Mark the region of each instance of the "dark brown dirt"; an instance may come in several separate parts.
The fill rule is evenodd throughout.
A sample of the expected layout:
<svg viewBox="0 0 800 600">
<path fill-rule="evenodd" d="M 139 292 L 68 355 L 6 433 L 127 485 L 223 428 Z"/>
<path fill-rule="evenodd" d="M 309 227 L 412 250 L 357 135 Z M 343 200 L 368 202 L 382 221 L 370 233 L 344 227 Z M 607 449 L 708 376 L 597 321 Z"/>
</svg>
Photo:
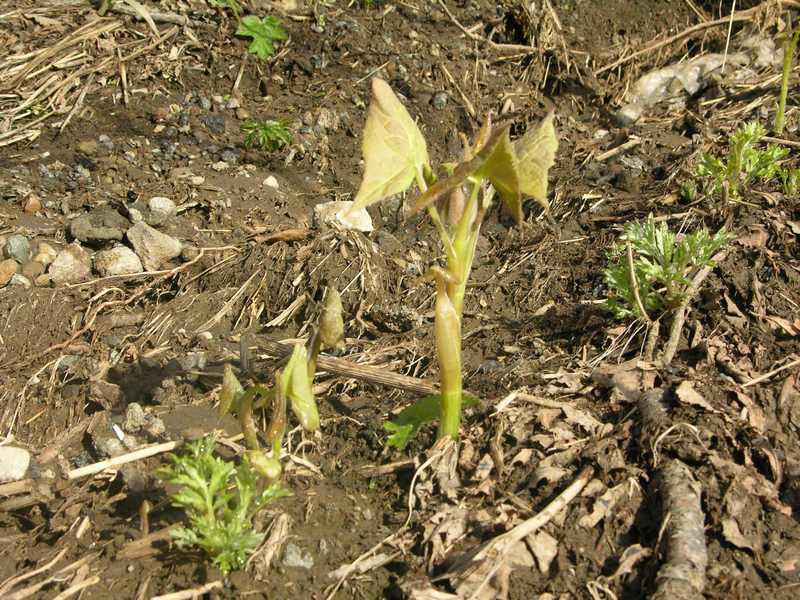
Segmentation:
<svg viewBox="0 0 800 600">
<path fill-rule="evenodd" d="M 104 280 L 67 287 L 0 287 L 0 428 L 38 456 L 70 430 L 78 432 L 59 446 L 52 472 L 100 459 L 90 443 L 135 400 L 165 420 L 169 440 L 237 426 L 214 415 L 222 364 L 238 356 L 239 338 L 289 340 L 306 335 L 327 284 L 341 289 L 347 317 L 347 358 L 430 379 L 437 378 L 432 335 L 432 286 L 421 277 L 442 252 L 425 218 L 403 216 L 400 203 L 370 208 L 377 231 L 367 234 L 314 230 L 310 212 L 321 201 L 352 199 L 362 174 L 360 140 L 372 74 L 383 76 L 403 95 L 426 136 L 435 162 L 459 155 L 458 131 L 474 134 L 484 114 L 504 109 L 522 125 L 537 121 L 554 104 L 561 141 L 551 179 L 552 224 L 531 201 L 520 228 L 494 210 L 485 225 L 465 306 L 465 386 L 485 401 L 466 414 L 458 470 L 463 486 L 447 496 L 425 474 L 416 482 L 414 511 L 406 533 L 381 548 L 387 563 L 348 579 L 335 598 L 434 598 L 421 592 L 460 555 L 543 509 L 587 464 L 596 467 L 593 481 L 542 530 L 557 541 L 557 555 L 547 568 L 527 565 L 512 572 L 507 598 L 641 598 L 650 595 L 661 559 L 659 502 L 649 448 L 639 447 L 636 407 L 596 375 L 595 367 L 636 358 L 643 340 L 636 336 L 624 350 L 611 344 L 623 328 L 603 311 L 605 253 L 626 221 L 655 213 L 676 227 L 729 225 L 737 238 L 693 305 L 676 361 L 656 374 L 681 437 L 675 445 L 702 485 L 709 559 L 706 598 L 795 598 L 800 587 L 800 396 L 797 366 L 746 388 L 742 384 L 800 356 L 800 254 L 797 243 L 800 203 L 769 184 L 749 191 L 743 204 L 725 205 L 718 197 L 686 204 L 676 192 L 701 150 L 720 152 L 731 128 L 751 118 L 772 122 L 775 86 L 758 89 L 768 100 L 745 111 L 742 100 L 715 87 L 684 110 L 658 109 L 628 130 L 616 126 L 612 114 L 635 75 L 725 43 L 720 29 L 665 48 L 599 78 L 591 72 L 652 40 L 697 23 L 700 14 L 717 19 L 717 2 L 535 2 L 532 15 L 510 0 L 446 3 L 461 26 L 498 44 L 536 44 L 528 56 L 467 37 L 436 2 L 318 3 L 287 15 L 259 1 L 258 14 L 276 13 L 292 37 L 275 59 L 263 64 L 249 57 L 231 19 L 196 2 L 192 37 L 183 33 L 126 68 L 132 100 L 124 106 L 116 71 L 91 91 L 63 135 L 46 125 L 37 140 L 0 148 L 0 235 L 15 233 L 63 246 L 65 217 L 105 204 L 118 207 L 156 195 L 174 199 L 181 213 L 162 231 L 209 251 L 197 263 L 175 262 L 171 274 Z M 223 579 L 215 598 L 325 598 L 335 580 L 328 576 L 400 529 L 406 521 L 413 466 L 366 477 L 363 468 L 413 458 L 421 465 L 435 434 L 429 427 L 404 454 L 385 449 L 384 420 L 415 399 L 408 393 L 324 373 L 319 401 L 324 423 L 319 437 L 288 436 L 293 452 L 319 469 L 291 463 L 285 479 L 294 496 L 277 502 L 263 524 L 282 511 L 292 519 L 288 540 L 314 559 L 310 569 L 285 566 L 280 551 L 265 582 L 244 571 L 224 578 L 198 556 L 162 546 L 144 558 L 122 559 L 127 544 L 141 537 L 140 506 L 151 502 L 151 532 L 181 520 L 152 474 L 163 456 L 87 480 L 61 481 L 29 506 L 0 512 L 0 583 L 41 566 L 65 549 L 59 567 L 89 556 L 87 575 L 100 576 L 81 598 L 147 598 Z M 54 43 L 95 14 L 84 6 L 26 16 L 35 3 L 1 7 L 0 40 L 14 55 Z M 292 146 L 270 155 L 243 148 L 239 126 L 245 116 L 288 119 L 294 125 Z M 148 34 L 147 26 L 122 16 L 124 27 L 96 42 L 123 45 Z M 230 94 L 243 63 L 236 96 L 242 108 L 204 107 L 201 100 Z M 605 162 L 593 158 L 627 140 L 634 133 L 642 143 Z M 265 235 L 289 229 L 309 229 L 300 241 L 265 241 Z M 67 587 L 62 576 L 26 597 L 51 598 Z M 674 392 L 686 380 L 708 403 L 689 404 Z M 45 208 L 32 216 L 22 209 L 29 191 L 39 195 Z M 262 355 L 254 378 L 266 383 L 276 362 Z M 550 3 L 563 28 L 563 46 L 546 14 Z M 498 413 L 497 402 L 519 390 L 525 393 Z M 116 326 L 113 317 L 138 314 L 135 324 Z M 796 138 L 796 111 L 790 109 L 787 137 Z M 207 363 L 187 366 L 186 357 L 201 351 Z M 446 107 L 433 108 L 435 94 L 448 92 Z M 161 2 L 158 10 L 175 11 L 178 3 Z M 95 143 L 106 134 L 114 147 Z"/>
</svg>

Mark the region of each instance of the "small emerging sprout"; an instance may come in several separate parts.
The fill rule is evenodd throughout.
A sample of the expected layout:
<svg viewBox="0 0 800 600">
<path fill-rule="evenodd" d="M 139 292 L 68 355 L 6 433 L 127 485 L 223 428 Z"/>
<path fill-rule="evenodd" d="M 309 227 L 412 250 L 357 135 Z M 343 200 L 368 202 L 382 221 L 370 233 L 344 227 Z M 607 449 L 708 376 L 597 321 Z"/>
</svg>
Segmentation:
<svg viewBox="0 0 800 600">
<path fill-rule="evenodd" d="M 266 60 L 272 56 L 275 52 L 274 43 L 277 40 L 284 40 L 288 39 L 288 35 L 281 25 L 277 18 L 270 16 L 260 18 L 254 15 L 249 15 L 244 17 L 239 21 L 239 25 L 235 33 L 236 36 L 245 37 L 250 37 L 252 40 L 248 49 L 250 53 L 254 54 L 262 60 Z"/>
<path fill-rule="evenodd" d="M 271 120 L 261 121 L 249 119 L 241 124 L 240 129 L 245 134 L 244 145 L 248 148 L 257 147 L 263 152 L 268 153 L 276 151 L 292 142 L 292 135 L 289 129 L 289 122 L 285 120 Z"/>
</svg>

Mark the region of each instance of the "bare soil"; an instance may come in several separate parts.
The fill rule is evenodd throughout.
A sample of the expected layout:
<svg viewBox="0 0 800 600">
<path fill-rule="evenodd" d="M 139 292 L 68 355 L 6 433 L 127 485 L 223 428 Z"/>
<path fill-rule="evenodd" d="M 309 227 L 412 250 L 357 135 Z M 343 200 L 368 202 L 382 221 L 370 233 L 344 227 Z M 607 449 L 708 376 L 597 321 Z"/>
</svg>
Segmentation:
<svg viewBox="0 0 800 600">
<path fill-rule="evenodd" d="M 597 75 L 602 66 L 697 24 L 727 16 L 712 2 L 534 2 L 531 14 L 518 2 L 395 2 L 245 3 L 252 12 L 278 16 L 291 37 L 267 63 L 250 56 L 232 17 L 199 1 L 143 3 L 153 12 L 192 19 L 186 26 L 156 18 L 160 39 L 142 20 L 114 11 L 102 21 L 119 25 L 74 47 L 89 57 L 140 55 L 87 75 L 54 50 L 61 40 L 99 17 L 86 2 L 0 2 L 0 43 L 14 56 L 54 47 L 41 68 L 56 75 L 77 73 L 78 83 L 53 102 L 56 112 L 38 124 L 11 118 L 31 92 L 0 58 L 0 134 L 23 125 L 39 135 L 0 147 L 0 231 L 62 246 L 72 240 L 64 228 L 70 217 L 104 205 L 120 210 L 140 199 L 165 195 L 178 205 L 178 215 L 160 229 L 203 253 L 187 254 L 160 271 L 62 286 L 0 287 L 0 432 L 38 459 L 29 493 L 0 497 L 0 590 L 10 598 L 146 598 L 220 582 L 205 598 L 444 598 L 455 592 L 453 580 L 436 580 L 460 556 L 539 512 L 588 466 L 594 474 L 582 492 L 527 541 L 527 558 L 509 572 L 507 588 L 481 598 L 649 598 L 666 555 L 657 461 L 680 458 L 700 485 L 708 560 L 703 598 L 796 598 L 800 587 L 800 390 L 797 365 L 760 379 L 800 356 L 800 203 L 775 184 L 756 185 L 736 204 L 714 196 L 687 203 L 678 192 L 702 152 L 724 153 L 731 130 L 750 119 L 772 124 L 779 84 L 776 68 L 762 68 L 748 81 L 728 85 L 723 78 L 679 107 L 658 105 L 632 126 L 620 127 L 614 116 L 635 79 L 652 69 L 725 48 L 726 26 L 708 27 Z M 483 401 L 465 414 L 456 470 L 461 485 L 448 488 L 423 468 L 436 433 L 428 427 L 403 454 L 386 449 L 383 422 L 418 396 L 329 372 L 318 377 L 322 435 L 289 432 L 285 482 L 294 495 L 273 505 L 259 524 L 265 530 L 278 515 L 288 515 L 289 531 L 266 573 L 238 572 L 225 577 L 198 554 L 180 552 L 166 541 L 130 546 L 144 536 L 141 508 L 148 501 L 150 533 L 183 520 L 154 476 L 163 454 L 85 479 L 67 480 L 61 474 L 104 458 L 96 448 L 135 401 L 164 421 L 166 431 L 141 443 L 187 439 L 217 430 L 234 437 L 238 425 L 214 412 L 224 362 L 238 362 L 241 336 L 253 346 L 256 381 L 269 383 L 278 361 L 265 342 L 306 337 L 327 284 L 339 288 L 346 309 L 347 360 L 436 382 L 431 284 L 422 277 L 442 252 L 426 219 L 405 213 L 402 198 L 370 209 L 376 230 L 368 234 L 319 229 L 310 218 L 315 204 L 353 198 L 362 174 L 360 142 L 372 75 L 388 80 L 421 124 L 435 161 L 459 156 L 459 131 L 473 135 L 488 112 L 516 119 L 515 135 L 555 107 L 561 146 L 550 179 L 551 219 L 531 201 L 521 227 L 494 210 L 485 223 L 464 312 L 465 386 Z M 679 229 L 728 227 L 737 237 L 692 304 L 677 356 L 667 369 L 637 364 L 644 338 L 602 311 L 606 252 L 626 222 L 653 213 Z M 661 451 L 645 445 L 636 400 L 619 391 L 642 371 L 663 389 L 673 428 Z M 240 124 L 246 118 L 289 120 L 295 137 L 291 145 L 270 155 L 244 147 Z M 734 35 L 758 30 L 774 38 L 778 11 L 770 1 L 762 12 L 733 26 Z M 329 574 L 376 547 L 385 559 L 340 581 Z M 785 139 L 798 147 L 793 75 Z M 288 543 L 309 557 L 309 568 L 285 565 Z M 85 85 L 87 91 L 62 132 L 58 131 Z M 31 193 L 42 201 L 41 211 L 24 210 Z M 639 141 L 606 159 L 603 154 L 633 139 Z M 30 578 L 4 589 L 11 578 L 28 573 Z"/>
</svg>

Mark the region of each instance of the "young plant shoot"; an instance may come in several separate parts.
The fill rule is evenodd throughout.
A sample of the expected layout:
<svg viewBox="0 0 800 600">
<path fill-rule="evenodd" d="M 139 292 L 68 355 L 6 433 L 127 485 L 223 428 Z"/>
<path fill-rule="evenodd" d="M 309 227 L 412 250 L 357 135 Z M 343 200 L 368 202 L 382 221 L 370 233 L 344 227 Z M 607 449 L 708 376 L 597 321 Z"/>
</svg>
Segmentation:
<svg viewBox="0 0 800 600">
<path fill-rule="evenodd" d="M 344 339 L 344 328 L 341 299 L 337 291 L 330 286 L 327 290 L 318 325 L 308 350 L 301 344 L 296 345 L 286 365 L 275 373 L 275 384 L 271 389 L 257 384 L 245 390 L 235 375 L 231 366 L 225 364 L 219 407 L 220 417 L 232 411 L 238 416 L 247 448 L 246 459 L 255 471 L 269 483 L 276 481 L 281 475 L 280 454 L 281 445 L 286 427 L 287 399 L 292 411 L 304 430 L 314 432 L 320 428 L 319 414 L 312 387 L 316 369 L 317 356 L 322 349 L 342 347 Z M 266 435 L 270 448 L 269 453 L 264 453 L 259 442 L 253 414 L 254 410 L 265 408 L 267 404 L 271 406 L 271 416 Z"/>
<path fill-rule="evenodd" d="M 462 405 L 461 326 L 466 285 L 471 271 L 482 221 L 495 196 L 499 196 L 506 211 L 520 224 L 523 218 L 522 196 L 531 196 L 547 211 L 547 175 L 555 156 L 557 141 L 551 112 L 541 123 L 513 143 L 510 138 L 510 123 L 493 127 L 488 117 L 473 144 L 464 143 L 464 154 L 460 163 L 445 163 L 438 172 L 430 164 L 426 142 L 415 122 L 386 82 L 375 77 L 372 81 L 372 100 L 368 111 L 362 148 L 365 165 L 364 176 L 352 209 L 357 210 L 407 190 L 415 182 L 421 194 L 415 204 L 414 211 L 426 210 L 441 240 L 446 258 L 446 267 L 432 267 L 429 276 L 436 284 L 435 323 L 436 350 L 440 371 L 440 403 L 439 437 L 458 438 Z"/>
</svg>

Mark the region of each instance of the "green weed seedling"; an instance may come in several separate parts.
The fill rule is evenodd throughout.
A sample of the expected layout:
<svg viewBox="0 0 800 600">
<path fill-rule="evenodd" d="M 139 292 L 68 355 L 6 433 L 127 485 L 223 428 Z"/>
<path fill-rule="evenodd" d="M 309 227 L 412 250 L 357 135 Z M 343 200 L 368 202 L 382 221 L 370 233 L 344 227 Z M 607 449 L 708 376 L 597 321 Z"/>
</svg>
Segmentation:
<svg viewBox="0 0 800 600">
<path fill-rule="evenodd" d="M 218 8 L 223 10 L 226 9 L 230 10 L 236 19 L 238 21 L 243 11 L 241 4 L 236 0 L 208 0 L 209 4 L 213 7 Z"/>
<path fill-rule="evenodd" d="M 532 196 L 547 210 L 547 175 L 557 148 L 552 112 L 536 127 L 512 143 L 509 123 L 493 127 L 488 117 L 472 145 L 465 141 L 463 162 L 442 164 L 440 171 L 435 171 L 429 161 L 426 142 L 418 126 L 386 82 L 375 77 L 372 81 L 372 99 L 368 110 L 362 149 L 366 170 L 351 210 L 357 210 L 407 190 L 415 182 L 421 193 L 415 204 L 415 211 L 426 210 L 443 245 L 447 265 L 431 267 L 428 277 L 436 283 L 434 328 L 440 377 L 439 411 L 439 437 L 458 438 L 463 398 L 461 364 L 461 324 L 465 291 L 472 267 L 481 224 L 495 196 L 499 196 L 504 208 L 519 224 L 522 220 L 522 196 Z M 394 422 L 395 445 L 404 445 L 416 429 L 411 422 Z M 422 400 L 421 415 L 430 415 L 430 398 Z M 413 410 L 404 416 L 413 416 Z"/>
<path fill-rule="evenodd" d="M 215 441 L 211 436 L 187 444 L 184 453 L 168 455 L 172 464 L 159 470 L 158 475 L 163 481 L 180 486 L 179 490 L 171 496 L 173 505 L 184 509 L 189 519 L 189 526 L 173 530 L 173 537 L 179 548 L 199 548 L 211 558 L 213 564 L 225 573 L 242 568 L 248 558 L 265 537 L 254 530 L 253 519 L 257 512 L 278 498 L 289 495 L 288 491 L 276 482 L 260 489 L 259 478 L 246 460 L 237 467 L 233 463 L 213 455 Z"/>
<path fill-rule="evenodd" d="M 704 192 L 715 194 L 721 193 L 730 198 L 736 198 L 755 181 L 765 182 L 777 179 L 783 183 L 785 193 L 790 194 L 797 190 L 798 169 L 785 169 L 780 163 L 789 155 L 789 149 L 772 144 L 767 145 L 763 150 L 757 147 L 766 133 L 762 125 L 754 121 L 742 126 L 731 136 L 728 153 L 723 159 L 709 154 L 704 154 L 695 172 L 696 177 L 701 181 Z"/>
<path fill-rule="evenodd" d="M 712 236 L 705 227 L 679 237 L 669 229 L 665 223 L 656 223 L 651 215 L 643 222 L 637 221 L 626 224 L 619 243 L 614 245 L 608 255 L 609 265 L 603 273 L 610 292 L 604 306 L 618 318 L 642 318 L 655 321 L 663 315 L 679 308 L 686 298 L 694 275 L 701 269 L 713 265 L 712 257 L 724 247 L 732 237 L 723 229 Z M 633 263 L 633 274 L 629 267 Z"/>
<path fill-rule="evenodd" d="M 236 31 L 235 35 L 242 37 L 250 37 L 252 40 L 249 47 L 249 52 L 256 55 L 262 60 L 268 60 L 275 53 L 274 42 L 278 40 L 284 40 L 288 39 L 288 34 L 282 27 L 277 19 L 271 16 L 260 18 L 254 15 L 249 15 L 242 18 Z"/>
<path fill-rule="evenodd" d="M 250 119 L 243 122 L 240 127 L 242 132 L 245 133 L 244 145 L 248 148 L 256 147 L 266 153 L 273 152 L 291 143 L 292 141 L 292 135 L 288 127 L 289 125 L 288 121 L 282 120 L 273 120 L 259 121 Z"/>
</svg>

